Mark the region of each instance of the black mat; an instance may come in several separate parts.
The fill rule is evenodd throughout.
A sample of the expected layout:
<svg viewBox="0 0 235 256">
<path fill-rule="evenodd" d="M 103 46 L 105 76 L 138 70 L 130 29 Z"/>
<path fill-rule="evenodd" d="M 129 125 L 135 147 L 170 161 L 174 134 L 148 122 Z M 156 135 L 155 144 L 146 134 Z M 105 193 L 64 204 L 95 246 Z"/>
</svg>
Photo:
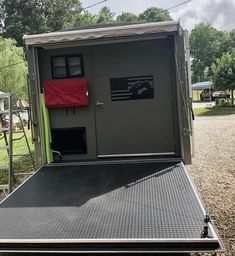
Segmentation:
<svg viewBox="0 0 235 256">
<path fill-rule="evenodd" d="M 184 169 L 182 163 L 128 163 L 123 164 L 113 164 L 85 165 L 53 167 L 44 167 L 35 174 L 22 186 L 0 205 L 0 248 L 14 248 L 14 239 L 60 239 L 61 251 L 63 246 L 63 239 L 105 239 L 109 240 L 116 239 L 167 239 L 191 240 L 201 239 L 201 233 L 205 225 L 205 215 Z M 9 240 L 12 244 L 1 246 L 1 240 Z M 43 246 L 41 242 L 40 248 L 53 247 L 53 243 Z M 208 249 L 214 249 L 215 245 L 210 243 Z M 31 248 L 37 248 L 36 244 L 27 246 Z M 23 248 L 25 245 L 16 245 Z M 116 246 L 109 244 L 112 248 Z M 209 231 L 209 236 L 213 234 Z M 76 247 L 74 244 L 71 248 Z"/>
</svg>

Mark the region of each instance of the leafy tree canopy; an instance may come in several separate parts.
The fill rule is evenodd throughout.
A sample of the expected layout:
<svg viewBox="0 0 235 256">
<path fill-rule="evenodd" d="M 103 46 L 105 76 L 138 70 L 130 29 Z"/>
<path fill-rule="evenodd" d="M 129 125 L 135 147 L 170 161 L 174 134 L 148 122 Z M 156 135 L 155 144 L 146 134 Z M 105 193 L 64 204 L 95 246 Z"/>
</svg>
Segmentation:
<svg viewBox="0 0 235 256">
<path fill-rule="evenodd" d="M 101 10 L 100 10 L 98 15 L 97 18 L 96 22 L 99 23 L 110 23 L 114 22 L 114 13 L 110 11 L 112 10 L 110 8 L 105 6 L 106 7 L 101 8 Z"/>
<path fill-rule="evenodd" d="M 228 39 L 227 42 L 228 40 L 227 44 L 229 45 L 228 51 L 234 50 L 232 49 L 235 48 L 235 29 L 234 29 L 228 33 Z"/>
<path fill-rule="evenodd" d="M 0 91 L 11 92 L 15 94 L 17 98 L 23 98 L 23 99 L 27 98 L 26 86 L 27 76 L 27 70 L 26 63 L 24 59 L 24 52 L 22 47 L 16 47 L 16 41 L 12 39 L 0 39 Z"/>
<path fill-rule="evenodd" d="M 19 45 L 22 45 L 22 34 L 33 34 L 54 31 L 63 29 L 71 20 L 75 14 L 77 10 L 81 9 L 81 5 L 79 0 L 2 0 L 1 4 L 2 10 L 3 8 L 6 15 L 4 22 L 5 24 L 5 30 L 4 37 L 10 37 L 15 39 Z"/>
<path fill-rule="evenodd" d="M 125 12 L 115 18 L 114 14 L 109 7 L 106 6 L 101 9 L 98 15 L 93 15 L 82 8 L 80 0 L 0 0 L 0 21 L 4 20 L 5 29 L 4 30 L 4 38 L 14 38 L 20 46 L 23 44 L 22 37 L 25 34 L 35 34 L 56 31 L 68 28 L 94 24 L 97 23 L 106 23 L 121 22 L 125 23 L 138 21 L 141 22 L 154 22 L 172 20 L 168 12 L 162 9 L 155 7 L 149 8 L 138 16 L 129 12 Z"/>
<path fill-rule="evenodd" d="M 99 15 L 93 15 L 87 11 L 84 12 L 84 11 L 77 12 L 77 13 L 73 19 L 70 24 L 70 27 L 77 27 L 86 25 L 90 25 L 100 23 L 113 23 L 114 21 L 114 13 L 110 11 L 112 10 L 106 6 L 102 8 L 101 9 L 98 14 Z"/>
<path fill-rule="evenodd" d="M 232 53 L 226 53 L 220 58 L 222 59 L 217 59 L 215 63 L 212 65 L 212 69 L 214 74 L 214 80 L 215 86 L 217 89 L 221 89 L 225 90 L 230 89 L 235 89 L 235 48 L 230 52 Z"/>
<path fill-rule="evenodd" d="M 44 4 L 43 8 L 43 12 L 45 16 L 47 25 L 47 29 L 49 32 L 52 31 L 57 31 L 65 28 L 69 26 L 71 22 L 74 18 L 76 14 L 81 12 L 82 9 L 81 4 L 79 0 L 41 0 Z"/>
<path fill-rule="evenodd" d="M 2 0 L 0 0 L 0 29 L 2 29 L 3 23 L 2 23 L 4 19 L 5 15 L 4 8 L 3 10 Z"/>
<path fill-rule="evenodd" d="M 234 48 L 235 46 L 235 27 L 230 33 L 230 38 Z"/>
<path fill-rule="evenodd" d="M 69 25 L 72 27 L 80 27 L 80 26 L 96 24 L 97 22 L 97 18 L 96 16 L 91 14 L 87 11 L 83 12 L 78 12 L 75 16 L 71 24 Z"/>
<path fill-rule="evenodd" d="M 226 40 L 226 35 L 222 32 L 213 27 L 207 23 L 201 23 L 197 25 L 192 31 L 190 35 L 190 45 L 191 55 L 193 58 L 192 68 L 194 73 L 195 80 L 204 80 L 204 72 L 207 67 L 210 73 L 210 68 L 213 62 L 223 54 L 222 49 L 222 43 Z"/>
<path fill-rule="evenodd" d="M 116 21 L 122 23 L 126 23 L 137 22 L 138 20 L 138 16 L 132 13 L 128 12 L 123 12 L 123 13 L 117 16 Z"/>
<path fill-rule="evenodd" d="M 155 7 L 151 7 L 147 9 L 146 9 L 143 13 L 139 14 L 138 20 L 141 22 L 156 22 L 167 21 L 171 21 L 172 19 L 168 11 L 164 10 L 160 8 Z"/>
</svg>

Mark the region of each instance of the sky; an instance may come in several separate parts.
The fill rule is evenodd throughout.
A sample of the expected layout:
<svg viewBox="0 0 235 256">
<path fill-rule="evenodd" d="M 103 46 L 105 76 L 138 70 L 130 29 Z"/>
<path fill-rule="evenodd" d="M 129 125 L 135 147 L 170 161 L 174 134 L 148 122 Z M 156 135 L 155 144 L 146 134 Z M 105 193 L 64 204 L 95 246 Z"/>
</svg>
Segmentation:
<svg viewBox="0 0 235 256">
<path fill-rule="evenodd" d="M 201 22 L 208 22 L 214 26 L 218 29 L 223 30 L 230 30 L 235 28 L 235 0 L 191 0 L 191 1 L 169 11 L 174 20 L 179 20 L 184 28 L 190 30 L 197 24 Z M 91 13 L 95 14 L 104 6 L 110 7 L 112 11 L 117 15 L 121 14 L 123 12 L 131 12 L 137 14 L 142 12 L 149 7 L 154 6 L 162 8 L 167 9 L 180 3 L 184 2 L 186 0 L 109 0 L 106 2 L 98 5 L 94 7 L 88 9 Z M 101 0 L 82 0 L 83 7 L 89 6 L 100 1 Z"/>
</svg>

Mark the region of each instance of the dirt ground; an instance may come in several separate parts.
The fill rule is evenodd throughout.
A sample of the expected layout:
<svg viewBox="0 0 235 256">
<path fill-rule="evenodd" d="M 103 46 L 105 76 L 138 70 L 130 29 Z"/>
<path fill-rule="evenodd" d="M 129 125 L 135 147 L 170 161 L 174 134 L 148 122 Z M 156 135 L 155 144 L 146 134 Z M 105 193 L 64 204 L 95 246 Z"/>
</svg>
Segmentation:
<svg viewBox="0 0 235 256">
<path fill-rule="evenodd" d="M 235 115 L 230 115 L 228 116 L 202 117 L 196 119 L 194 123 L 195 133 L 195 156 L 193 159 L 193 163 L 188 169 L 192 178 L 211 217 L 214 221 L 216 226 L 225 246 L 226 252 L 219 254 L 222 256 L 235 256 Z M 202 254 L 205 255 L 212 255 L 210 254 Z"/>
<path fill-rule="evenodd" d="M 226 252 L 219 254 L 222 256 L 235 256 L 235 115 L 227 115 L 229 116 L 204 117 L 196 118 L 194 123 L 195 133 L 195 156 L 193 159 L 193 164 L 187 167 L 204 203 L 216 226 L 225 246 Z M 212 254 L 203 254 L 207 256 Z"/>
</svg>

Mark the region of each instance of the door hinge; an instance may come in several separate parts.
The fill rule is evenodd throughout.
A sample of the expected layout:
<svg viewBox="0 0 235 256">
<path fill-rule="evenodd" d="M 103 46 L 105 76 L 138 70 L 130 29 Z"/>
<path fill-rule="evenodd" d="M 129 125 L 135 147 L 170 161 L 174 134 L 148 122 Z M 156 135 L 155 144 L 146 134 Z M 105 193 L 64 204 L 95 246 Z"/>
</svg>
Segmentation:
<svg viewBox="0 0 235 256">
<path fill-rule="evenodd" d="M 36 79 L 35 75 L 36 74 L 32 72 L 31 74 L 30 72 L 29 79 L 32 81 Z"/>
<path fill-rule="evenodd" d="M 32 139 L 33 144 L 39 143 L 40 141 L 39 136 L 37 136 Z"/>
<path fill-rule="evenodd" d="M 186 128 L 183 129 L 184 136 L 191 136 L 192 134 L 190 129 Z"/>
</svg>

